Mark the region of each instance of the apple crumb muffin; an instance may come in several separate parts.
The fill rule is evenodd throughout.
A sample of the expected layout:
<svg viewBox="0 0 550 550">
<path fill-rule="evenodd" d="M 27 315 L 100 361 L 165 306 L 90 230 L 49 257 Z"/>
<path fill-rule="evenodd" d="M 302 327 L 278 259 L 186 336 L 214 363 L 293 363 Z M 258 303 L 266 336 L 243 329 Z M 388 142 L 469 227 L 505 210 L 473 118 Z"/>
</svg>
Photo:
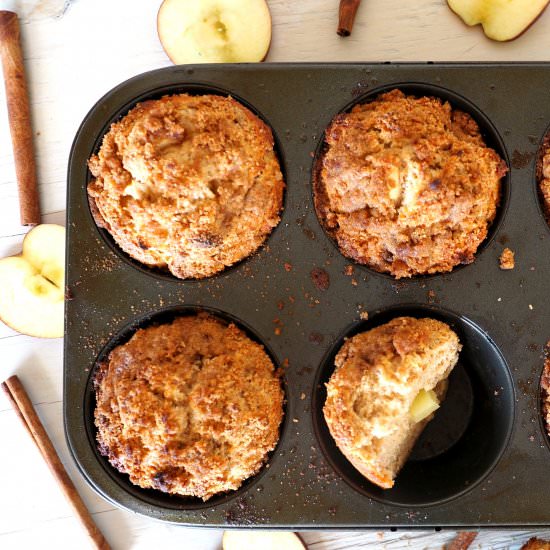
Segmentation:
<svg viewBox="0 0 550 550">
<path fill-rule="evenodd" d="M 238 328 L 205 313 L 180 317 L 171 322 L 138 330 L 128 342 L 115 348 L 99 366 L 94 378 L 96 398 L 95 421 L 99 451 L 121 472 L 128 474 L 131 482 L 139 486 L 179 495 L 196 497 L 207 500 L 214 495 L 236 489 L 248 478 L 259 471 L 278 442 L 279 430 L 283 415 L 283 394 L 278 371 L 261 345 L 253 341 Z"/>
<path fill-rule="evenodd" d="M 210 276 L 245 258 L 258 249 L 278 222 L 283 199 L 284 184 L 270 128 L 248 109 L 229 96 L 180 94 L 138 104 L 119 121 L 113 124 L 104 138 L 99 152 L 89 159 L 89 168 L 94 177 L 88 185 L 88 194 L 92 212 L 97 224 L 107 230 L 122 249 L 134 259 L 148 266 L 166 269 L 178 278 L 201 278 Z"/>
<path fill-rule="evenodd" d="M 457 362 L 461 346 L 457 335 L 446 323 L 430 318 L 400 317 L 347 339 L 335 357 L 335 369 L 326 386 L 327 396 L 323 412 L 330 433 L 341 452 L 359 472 L 373 483 L 385 489 L 393 487 L 396 475 L 404 464 L 416 441 L 427 424 L 433 417 L 433 408 L 428 415 L 416 419 L 412 413 L 416 399 L 422 392 L 433 392 L 434 400 L 439 402 L 444 399 L 448 384 L 447 378 Z"/>
<path fill-rule="evenodd" d="M 542 412 L 546 429 L 549 437 L 550 437 L 550 359 L 548 356 L 545 360 L 541 381 Z M 549 349 L 550 343 L 549 341 L 547 344 L 547 350 Z"/>
<path fill-rule="evenodd" d="M 550 220 L 550 131 L 544 139 L 539 156 L 536 169 L 537 178 L 539 185 L 540 196 L 542 200 L 543 210 L 548 223 Z"/>
<path fill-rule="evenodd" d="M 377 271 L 391 274 L 397 278 L 451 271 L 455 265 L 471 263 L 496 214 L 501 192 L 501 179 L 507 172 L 507 165 L 494 150 L 485 145 L 477 123 L 467 114 L 434 97 L 413 97 L 395 89 L 368 103 L 356 105 L 351 112 L 337 115 L 325 132 L 325 147 L 314 171 L 315 204 L 319 219 L 327 231 L 335 240 L 344 255 Z"/>
</svg>

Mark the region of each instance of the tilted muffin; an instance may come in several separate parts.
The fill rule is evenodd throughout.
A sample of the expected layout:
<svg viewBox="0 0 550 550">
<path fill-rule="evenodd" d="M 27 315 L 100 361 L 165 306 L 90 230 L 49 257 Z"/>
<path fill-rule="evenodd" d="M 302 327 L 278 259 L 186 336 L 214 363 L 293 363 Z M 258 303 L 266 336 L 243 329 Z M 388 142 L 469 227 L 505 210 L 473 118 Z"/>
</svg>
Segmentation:
<svg viewBox="0 0 550 550">
<path fill-rule="evenodd" d="M 133 484 L 174 494 L 197 497 L 207 500 L 216 494 L 236 489 L 248 478 L 258 472 L 277 443 L 283 412 L 283 394 L 278 373 L 263 347 L 250 339 L 233 324 L 227 325 L 214 317 L 202 314 L 177 318 L 173 322 L 138 330 L 126 344 L 116 347 L 99 367 L 94 380 L 96 396 L 95 422 L 99 449 L 119 471 L 128 474 Z"/>
<path fill-rule="evenodd" d="M 325 148 L 314 171 L 315 206 L 320 220 L 329 234 L 336 240 L 343 254 L 380 272 L 390 273 L 397 278 L 451 271 L 456 264 L 472 262 L 478 247 L 487 235 L 489 226 L 495 217 L 500 195 L 500 181 L 507 171 L 506 164 L 494 150 L 485 146 L 477 124 L 468 114 L 454 109 L 437 98 L 407 96 L 397 89 L 380 96 L 372 102 L 355 106 L 350 113 L 338 114 L 325 132 Z"/>
<path fill-rule="evenodd" d="M 397 474 L 405 462 L 417 439 L 426 425 L 434 417 L 433 412 L 445 397 L 447 386 L 447 378 L 457 362 L 461 347 L 458 337 L 445 323 L 429 318 L 398 317 L 387 323 L 348 339 L 337 354 L 335 360 L 336 368 L 327 385 L 327 397 L 323 411 L 329 430 L 339 449 L 360 473 L 382 488 L 391 488 Z M 418 414 L 419 407 L 424 410 L 424 414 Z"/>
<path fill-rule="evenodd" d="M 134 259 L 149 266 L 166 269 L 178 278 L 201 278 L 210 276 L 245 258 L 258 249 L 278 222 L 283 198 L 284 182 L 274 148 L 274 141 L 270 128 L 249 110 L 230 97 L 180 94 L 140 103 L 118 122 L 114 123 L 104 137 L 99 153 L 90 158 L 89 167 L 94 178 L 87 187 L 91 208 L 97 224 L 108 231 L 120 247 Z"/>
</svg>

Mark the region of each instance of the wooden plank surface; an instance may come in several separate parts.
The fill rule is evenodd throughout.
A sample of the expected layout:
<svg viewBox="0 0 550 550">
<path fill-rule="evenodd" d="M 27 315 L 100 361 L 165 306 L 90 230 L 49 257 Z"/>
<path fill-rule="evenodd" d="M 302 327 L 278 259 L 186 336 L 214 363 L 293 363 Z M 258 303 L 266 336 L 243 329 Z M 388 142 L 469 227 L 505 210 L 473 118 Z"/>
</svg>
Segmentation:
<svg viewBox="0 0 550 550">
<path fill-rule="evenodd" d="M 45 222 L 64 223 L 66 165 L 73 136 L 85 114 L 100 96 L 118 83 L 138 73 L 169 65 L 156 36 L 155 20 L 158 0 L 72 0 L 21 1 L 23 10 L 22 37 L 30 89 L 42 209 Z M 446 6 L 444 0 L 363 0 L 351 38 L 343 39 L 336 36 L 337 0 L 269 0 L 273 18 L 273 40 L 267 61 L 407 61 L 547 60 L 550 50 L 550 9 L 529 32 L 516 41 L 499 45 L 486 39 L 479 28 L 467 28 Z M 20 335 L 0 323 L 0 379 L 19 373 L 65 465 L 102 530 L 115 549 L 184 548 L 219 549 L 222 531 L 193 529 L 164 525 L 114 508 L 89 489 L 71 459 L 64 439 L 62 415 L 62 341 L 36 339 Z M 4 396 L 0 394 L 0 549 L 85 548 L 85 539 L 38 454 L 19 425 Z M 385 548 L 390 549 L 439 548 L 454 536 L 454 532 L 309 532 L 302 535 L 311 549 Z M 0 256 L 18 253 L 25 230 L 19 225 L 16 187 L 3 88 L 0 92 Z M 534 532 L 510 531 L 488 531 L 479 536 L 472 548 L 519 548 Z M 550 538 L 550 529 L 536 534 Z"/>
</svg>

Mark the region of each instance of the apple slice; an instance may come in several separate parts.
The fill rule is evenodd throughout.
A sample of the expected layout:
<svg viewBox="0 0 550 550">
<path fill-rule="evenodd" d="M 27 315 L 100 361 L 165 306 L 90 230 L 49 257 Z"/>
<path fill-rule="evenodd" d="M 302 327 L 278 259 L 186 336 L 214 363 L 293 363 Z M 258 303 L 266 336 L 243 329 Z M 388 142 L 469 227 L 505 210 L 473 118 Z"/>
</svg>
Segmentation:
<svg viewBox="0 0 550 550">
<path fill-rule="evenodd" d="M 416 423 L 420 422 L 426 418 L 439 408 L 440 404 L 435 391 L 421 389 L 415 398 L 410 408 L 410 413 L 413 420 Z"/>
<path fill-rule="evenodd" d="M 271 18 L 269 9 L 265 0 L 164 0 L 159 10 L 157 18 L 157 29 L 160 41 L 166 53 L 174 63 L 259 62 L 265 58 L 271 41 Z"/>
<path fill-rule="evenodd" d="M 447 0 L 449 7 L 468 25 L 482 24 L 485 36 L 497 41 L 508 41 L 516 38 L 532 25 L 549 4 L 549 0 Z"/>
<path fill-rule="evenodd" d="M 295 533 L 282 531 L 268 531 L 258 530 L 236 531 L 233 530 L 229 531 L 225 531 L 223 535 L 222 544 L 223 550 L 282 550 L 305 550 L 306 548 L 302 541 Z"/>
<path fill-rule="evenodd" d="M 65 230 L 62 226 L 51 224 L 43 224 L 35 227 L 27 234 L 23 242 L 22 255 L 9 257 L 0 260 L 0 319 L 16 331 L 33 336 L 52 338 L 64 336 L 64 288 L 65 266 Z"/>
</svg>

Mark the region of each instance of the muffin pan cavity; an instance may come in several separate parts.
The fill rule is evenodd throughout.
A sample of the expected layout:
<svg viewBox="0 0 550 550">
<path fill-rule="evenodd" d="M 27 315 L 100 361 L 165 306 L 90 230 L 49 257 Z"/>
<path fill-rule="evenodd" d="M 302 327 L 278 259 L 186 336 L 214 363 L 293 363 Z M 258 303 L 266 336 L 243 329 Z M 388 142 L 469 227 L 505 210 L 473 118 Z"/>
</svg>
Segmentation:
<svg viewBox="0 0 550 550">
<path fill-rule="evenodd" d="M 550 64 L 279 64 L 172 66 L 134 77 L 108 92 L 89 112 L 75 137 L 68 166 L 66 327 L 64 345 L 64 417 L 68 445 L 81 472 L 95 490 L 116 505 L 161 521 L 207 527 L 262 527 L 292 529 L 437 528 L 465 529 L 550 526 L 549 453 L 543 437 L 539 385 L 542 346 L 549 339 L 550 313 L 547 296 L 550 271 L 550 233 L 533 186 L 537 153 L 550 121 Z M 180 92 L 232 95 L 268 123 L 273 132 L 286 185 L 282 218 L 258 252 L 213 277 L 186 281 L 142 266 L 129 259 L 94 222 L 87 199 L 88 157 L 97 150 L 110 125 L 140 101 Z M 117 473 L 96 450 L 91 379 L 97 360 L 139 328 L 198 308 L 235 322 L 263 345 L 284 372 L 285 416 L 281 440 L 264 468 L 238 490 L 204 502 L 138 489 Z M 343 256 L 318 222 L 312 195 L 312 172 L 324 132 L 336 114 L 397 87 L 408 94 L 440 97 L 470 114 L 480 126 L 486 142 L 508 163 L 510 171 L 502 181 L 502 198 L 497 217 L 472 264 L 444 274 L 396 280 L 359 265 Z M 322 415 L 324 385 L 333 369 L 333 357 L 345 337 L 399 315 L 426 316 L 445 321 L 458 333 L 464 347 L 450 381 L 450 392 L 390 490 L 376 489 L 356 472 L 333 444 Z M 506 246 L 516 253 L 514 270 L 500 270 L 499 257 Z"/>
<path fill-rule="evenodd" d="M 486 114 L 467 98 L 449 89 L 436 85 L 417 82 L 399 82 L 394 84 L 375 87 L 374 89 L 357 97 L 334 115 L 349 113 L 355 106 L 369 103 L 377 99 L 380 95 L 397 89 L 405 94 L 416 98 L 429 97 L 439 98 L 444 102 L 448 102 L 454 110 L 459 110 L 470 115 L 477 124 L 484 142 L 486 146 L 493 149 L 506 164 L 509 169 L 510 164 L 506 147 L 497 129 Z M 495 217 L 488 229 L 487 237 L 479 244 L 475 256 L 475 260 L 491 242 L 496 234 L 504 218 L 510 198 L 510 175 L 509 170 L 500 182 L 501 188 L 500 199 Z M 327 150 L 324 133 L 322 134 L 315 155 L 312 170 L 312 191 L 315 196 L 315 186 L 320 176 L 323 157 Z M 367 265 L 355 262 L 352 258 L 347 259 L 368 272 L 394 280 L 393 275 L 375 270 Z M 338 244 L 334 236 L 329 233 L 322 220 L 318 220 L 328 238 L 341 254 Z M 413 276 L 416 279 L 427 279 L 444 275 L 445 272 L 426 275 L 422 274 Z M 458 264 L 451 271 L 455 271 L 472 264 Z"/>
<path fill-rule="evenodd" d="M 271 458 L 276 455 L 277 449 L 269 453 L 269 459 L 257 474 L 245 480 L 238 489 L 213 496 L 206 502 L 198 498 L 173 495 L 152 489 L 144 489 L 130 482 L 128 475 L 121 473 L 109 463 L 108 459 L 98 451 L 96 437 L 97 429 L 94 423 L 94 413 L 96 405 L 96 400 L 93 382 L 98 364 L 105 360 L 114 348 L 127 342 L 137 330 L 169 323 L 178 317 L 205 312 L 228 324 L 232 323 L 242 330 L 252 340 L 262 345 L 276 368 L 281 368 L 272 352 L 255 332 L 241 321 L 223 312 L 211 308 L 184 306 L 160 310 L 139 318 L 122 328 L 103 348 L 97 358 L 88 380 L 84 402 L 84 425 L 90 446 L 94 453 L 97 460 L 106 474 L 120 489 L 146 504 L 177 510 L 197 510 L 223 504 L 244 494 L 255 486 L 269 468 Z M 279 446 L 282 439 L 286 424 L 286 415 L 284 415 L 280 428 Z M 280 383 L 286 396 L 286 385 L 283 378 Z"/>
<path fill-rule="evenodd" d="M 137 104 L 152 100 L 157 100 L 169 95 L 186 94 L 195 96 L 204 95 L 213 95 L 233 98 L 249 110 L 267 125 L 272 131 L 274 142 L 274 150 L 285 182 L 285 167 L 279 140 L 269 122 L 251 103 L 220 87 L 206 85 L 198 83 L 180 83 L 176 85 L 158 87 L 131 99 L 122 106 L 114 111 L 99 131 L 93 144 L 89 142 L 90 150 L 88 158 L 98 153 L 105 135 L 109 130 L 112 124 L 119 121 L 131 111 Z M 102 227 L 96 225 L 97 230 L 109 248 L 122 260 L 142 272 L 161 279 L 172 280 L 180 280 L 167 270 L 147 265 L 130 256 L 119 246 L 109 231 Z M 206 278 L 217 277 L 238 266 L 256 255 L 261 254 L 273 234 L 278 228 L 280 221 L 256 251 L 227 267 L 223 270 Z M 88 169 L 87 174 L 87 186 L 94 177 Z M 282 216 L 284 209 L 285 194 L 283 192 L 283 204 L 279 214 Z M 196 281 L 201 279 L 188 278 L 187 281 Z M 90 207 L 88 215 L 93 219 Z"/>
<path fill-rule="evenodd" d="M 368 320 L 354 323 L 336 341 L 321 364 L 312 398 L 313 421 L 320 446 L 334 469 L 349 485 L 362 494 L 382 502 L 405 506 L 421 506 L 440 503 L 453 498 L 471 489 L 491 471 L 504 451 L 510 435 L 514 416 L 514 392 L 511 377 L 503 356 L 487 334 L 469 319 L 441 308 L 413 305 L 404 305 L 374 313 Z M 407 462 L 397 477 L 393 489 L 384 490 L 371 483 L 352 466 L 336 446 L 326 424 L 322 411 L 326 398 L 325 385 L 334 371 L 334 359 L 346 339 L 402 316 L 436 319 L 447 323 L 457 334 L 463 347 L 457 364 L 450 375 L 447 396 L 419 438 Z"/>
</svg>

